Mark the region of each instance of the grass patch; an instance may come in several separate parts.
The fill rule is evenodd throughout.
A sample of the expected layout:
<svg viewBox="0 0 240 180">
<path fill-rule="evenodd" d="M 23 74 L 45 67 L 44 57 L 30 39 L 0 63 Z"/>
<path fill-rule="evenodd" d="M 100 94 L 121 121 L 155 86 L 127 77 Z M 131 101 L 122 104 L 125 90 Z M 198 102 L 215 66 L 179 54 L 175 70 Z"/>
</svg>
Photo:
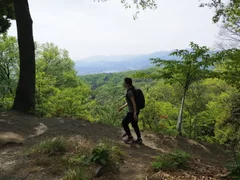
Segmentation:
<svg viewBox="0 0 240 180">
<path fill-rule="evenodd" d="M 66 153 L 71 146 L 69 142 L 65 139 L 61 137 L 56 137 L 58 138 L 52 138 L 54 139 L 44 141 L 30 149 L 30 154 L 42 154 L 50 156 L 53 155 L 62 155 Z"/>
<path fill-rule="evenodd" d="M 184 169 L 188 167 L 188 164 L 191 157 L 190 154 L 187 153 L 183 151 L 177 150 L 173 152 L 168 154 L 161 155 L 156 157 L 155 161 L 152 163 L 152 167 L 156 170 L 165 169 L 178 169 L 176 168 Z"/>
<path fill-rule="evenodd" d="M 43 141 L 33 147 L 26 152 L 31 159 L 31 165 L 34 170 L 36 167 L 40 167 L 44 169 L 45 172 L 51 174 L 51 175 L 62 176 L 64 180 L 75 180 L 90 179 L 94 174 L 93 173 L 95 167 L 100 165 L 103 166 L 106 172 L 116 172 L 119 167 L 119 163 L 121 162 L 123 153 L 117 147 L 107 143 L 101 143 L 93 147 L 93 143 L 83 138 L 74 138 L 66 139 L 61 137 L 57 137 L 50 140 Z"/>
<path fill-rule="evenodd" d="M 62 180 L 86 180 L 90 179 L 86 176 L 85 170 L 81 168 L 77 168 L 79 169 L 69 169 L 66 173 L 64 177 L 63 176 Z"/>
<path fill-rule="evenodd" d="M 77 167 L 82 168 L 86 166 L 86 165 L 83 161 L 82 157 L 86 157 L 90 155 L 92 148 L 91 142 L 84 139 L 83 138 L 73 139 L 68 140 L 68 139 L 61 137 L 57 137 L 52 139 L 43 141 L 38 144 L 34 146 L 29 150 L 28 149 L 27 153 L 31 159 L 33 169 L 37 166 L 37 167 L 41 167 L 45 169 L 46 169 L 47 173 L 51 174 L 52 175 L 63 175 L 67 172 L 69 172 L 69 169 L 72 169 L 72 173 L 74 171 L 78 172 L 80 170 L 76 169 L 73 168 Z"/>
</svg>

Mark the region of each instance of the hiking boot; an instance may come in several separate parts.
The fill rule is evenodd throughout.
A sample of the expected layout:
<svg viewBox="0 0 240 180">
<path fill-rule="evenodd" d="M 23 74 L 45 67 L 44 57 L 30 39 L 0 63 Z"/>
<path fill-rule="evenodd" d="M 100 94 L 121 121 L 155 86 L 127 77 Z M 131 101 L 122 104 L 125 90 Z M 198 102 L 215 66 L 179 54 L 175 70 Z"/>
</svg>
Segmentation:
<svg viewBox="0 0 240 180">
<path fill-rule="evenodd" d="M 142 138 L 138 138 L 135 140 L 133 140 L 133 143 L 140 144 L 142 144 L 143 143 Z"/>
<path fill-rule="evenodd" d="M 134 137 L 130 136 L 125 140 L 123 141 L 127 144 L 129 144 L 133 142 L 133 138 Z"/>
</svg>

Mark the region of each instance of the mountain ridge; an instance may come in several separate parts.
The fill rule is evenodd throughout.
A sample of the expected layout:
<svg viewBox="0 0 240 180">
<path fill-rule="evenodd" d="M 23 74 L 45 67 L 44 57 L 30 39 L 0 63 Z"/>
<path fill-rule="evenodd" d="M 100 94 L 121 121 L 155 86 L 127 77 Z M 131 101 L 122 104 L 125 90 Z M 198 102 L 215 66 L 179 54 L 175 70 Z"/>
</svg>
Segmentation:
<svg viewBox="0 0 240 180">
<path fill-rule="evenodd" d="M 159 51 L 148 54 L 128 55 L 118 55 L 102 56 L 104 55 L 98 56 L 94 56 L 86 58 L 83 59 L 79 61 L 75 61 L 75 68 L 79 75 L 95 74 L 100 73 L 107 73 L 120 72 L 132 70 L 139 70 L 148 68 L 154 66 L 149 59 L 152 58 L 160 58 L 165 60 L 176 59 L 180 59 L 175 56 L 170 56 L 170 53 L 174 51 L 173 50 L 171 51 Z"/>
</svg>

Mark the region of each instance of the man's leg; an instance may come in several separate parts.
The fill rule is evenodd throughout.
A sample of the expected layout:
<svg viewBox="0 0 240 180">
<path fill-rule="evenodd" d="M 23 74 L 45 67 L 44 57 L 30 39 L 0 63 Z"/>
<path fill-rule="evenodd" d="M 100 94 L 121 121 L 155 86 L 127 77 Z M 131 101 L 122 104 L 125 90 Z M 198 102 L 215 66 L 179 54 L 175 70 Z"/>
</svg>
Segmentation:
<svg viewBox="0 0 240 180">
<path fill-rule="evenodd" d="M 132 120 L 131 117 L 131 113 L 127 113 L 126 117 L 123 119 L 122 124 L 122 125 L 128 137 L 127 141 L 131 141 L 133 138 L 131 134 L 130 127 L 129 129 L 129 124 Z"/>
<path fill-rule="evenodd" d="M 140 130 L 138 125 L 138 121 L 137 121 L 133 119 L 132 123 L 132 127 L 133 127 L 137 136 L 137 138 L 141 138 L 141 135 Z"/>
<path fill-rule="evenodd" d="M 137 136 L 137 140 L 134 142 L 138 143 L 142 143 L 142 140 L 140 130 L 138 124 L 138 119 L 137 121 L 133 118 L 135 117 L 133 117 L 131 122 L 132 126 L 134 129 Z"/>
</svg>

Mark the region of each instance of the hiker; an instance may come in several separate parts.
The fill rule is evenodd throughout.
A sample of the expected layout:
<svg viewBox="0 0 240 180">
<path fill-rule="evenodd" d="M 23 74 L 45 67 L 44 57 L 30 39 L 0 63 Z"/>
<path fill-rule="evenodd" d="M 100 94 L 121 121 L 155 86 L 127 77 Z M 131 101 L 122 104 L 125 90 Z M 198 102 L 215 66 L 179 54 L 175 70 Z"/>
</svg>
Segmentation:
<svg viewBox="0 0 240 180">
<path fill-rule="evenodd" d="M 120 107 L 118 110 L 120 112 L 126 107 L 128 106 L 128 112 L 124 119 L 123 118 L 122 125 L 126 134 L 125 133 L 122 137 L 128 136 L 128 137 L 125 141 L 125 143 L 132 143 L 130 142 L 138 143 L 142 143 L 141 133 L 140 132 L 138 124 L 138 117 L 140 110 L 141 109 L 137 109 L 136 99 L 134 98 L 137 97 L 133 94 L 135 94 L 135 88 L 132 83 L 132 79 L 127 77 L 124 80 L 124 86 L 127 90 L 126 97 L 126 101 L 127 103 Z M 134 140 L 129 127 L 129 123 L 131 123 L 134 129 L 138 139 Z"/>
</svg>

